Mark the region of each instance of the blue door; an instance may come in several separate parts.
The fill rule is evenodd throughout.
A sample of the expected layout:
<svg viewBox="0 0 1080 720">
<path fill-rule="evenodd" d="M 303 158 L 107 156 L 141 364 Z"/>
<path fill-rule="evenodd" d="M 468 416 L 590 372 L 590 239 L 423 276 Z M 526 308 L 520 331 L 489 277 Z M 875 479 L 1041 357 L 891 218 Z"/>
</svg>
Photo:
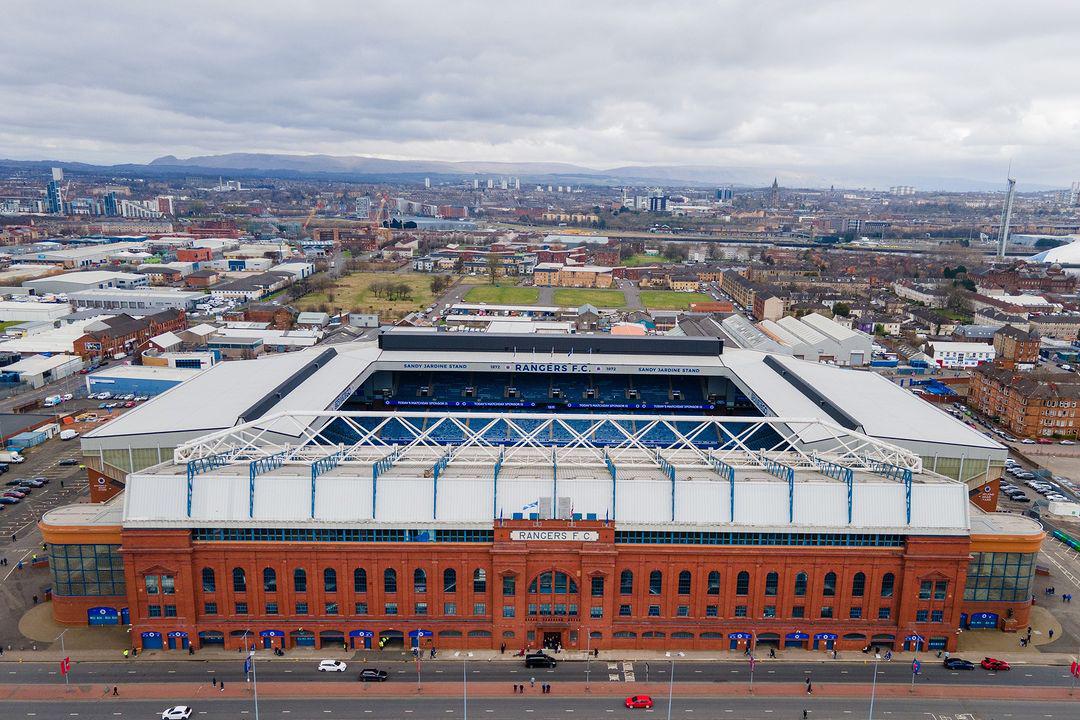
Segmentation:
<svg viewBox="0 0 1080 720">
<path fill-rule="evenodd" d="M 121 624 L 126 625 L 130 625 L 130 612 L 129 608 L 121 608 L 120 614 Z"/>
<path fill-rule="evenodd" d="M 189 645 L 188 635 L 186 632 L 178 631 L 169 632 L 167 636 L 168 648 L 171 650 L 187 650 Z"/>
<path fill-rule="evenodd" d="M 87 610 L 88 626 L 116 625 L 119 623 L 119 615 L 116 609 L 111 607 L 94 607 Z"/>
<path fill-rule="evenodd" d="M 160 632 L 149 631 L 141 633 L 141 640 L 143 650 L 163 649 L 163 638 Z"/>
</svg>

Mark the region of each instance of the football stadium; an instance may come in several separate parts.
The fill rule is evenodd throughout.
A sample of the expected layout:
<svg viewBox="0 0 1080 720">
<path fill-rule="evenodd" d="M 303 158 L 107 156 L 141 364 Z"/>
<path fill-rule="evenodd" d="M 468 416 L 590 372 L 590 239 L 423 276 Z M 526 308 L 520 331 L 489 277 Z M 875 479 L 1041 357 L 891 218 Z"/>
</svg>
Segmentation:
<svg viewBox="0 0 1080 720">
<path fill-rule="evenodd" d="M 143 648 L 352 647 L 695 649 L 797 648 L 827 650 L 866 647 L 955 649 L 959 630 L 1009 630 L 1026 625 L 1042 527 L 1031 519 L 993 511 L 1006 448 L 877 374 L 725 346 L 715 338 L 465 334 L 393 328 L 374 339 L 216 365 L 82 438 L 95 503 L 58 508 L 41 519 L 54 577 L 54 615 L 63 624 L 130 624 L 133 641 Z"/>
</svg>

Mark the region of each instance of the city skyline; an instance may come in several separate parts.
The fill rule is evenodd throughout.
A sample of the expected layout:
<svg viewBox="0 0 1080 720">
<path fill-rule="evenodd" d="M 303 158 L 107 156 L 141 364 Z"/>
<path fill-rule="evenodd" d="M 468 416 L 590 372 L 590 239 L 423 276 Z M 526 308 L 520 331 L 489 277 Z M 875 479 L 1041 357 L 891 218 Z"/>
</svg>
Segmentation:
<svg viewBox="0 0 1080 720">
<path fill-rule="evenodd" d="M 106 14 L 75 4 L 48 15 L 29 2 L 9 7 L 10 39 L 0 51 L 0 98 L 9 112 L 0 135 L 0 157 L 17 160 L 53 160 L 109 164 L 238 152 L 342 155 L 437 161 L 560 162 L 605 169 L 628 165 L 691 165 L 786 174 L 790 185 L 890 185 L 943 177 L 1002 183 L 1009 167 L 1028 184 L 1066 187 L 1075 177 L 1077 96 L 1066 62 L 1079 9 L 1035 2 L 1014 18 L 1005 4 L 915 5 L 898 10 L 837 1 L 795 11 L 780 4 L 717 3 L 706 8 L 639 5 L 546 6 L 543 10 L 505 9 L 474 2 L 455 5 L 452 15 L 436 4 L 355 8 L 326 1 L 313 6 L 230 4 L 229 9 L 131 6 Z"/>
</svg>

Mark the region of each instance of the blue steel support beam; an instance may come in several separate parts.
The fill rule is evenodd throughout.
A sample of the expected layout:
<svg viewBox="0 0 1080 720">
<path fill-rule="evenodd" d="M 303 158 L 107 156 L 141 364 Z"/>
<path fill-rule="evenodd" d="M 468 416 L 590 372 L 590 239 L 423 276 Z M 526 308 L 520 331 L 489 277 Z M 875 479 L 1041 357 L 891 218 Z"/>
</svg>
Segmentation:
<svg viewBox="0 0 1080 720">
<path fill-rule="evenodd" d="M 446 467 L 450 460 L 450 454 L 448 453 L 438 459 L 433 467 L 433 496 L 432 519 L 437 519 L 437 506 L 438 484 L 439 475 Z"/>
<path fill-rule="evenodd" d="M 553 487 L 551 511 L 551 518 L 557 518 L 558 504 L 558 484 L 557 461 L 555 451 L 553 447 L 552 452 L 553 480 Z"/>
<path fill-rule="evenodd" d="M 372 464 L 372 519 L 376 518 L 377 483 L 379 476 L 384 472 L 392 468 L 394 464 L 401 456 L 402 450 L 398 449 Z"/>
<path fill-rule="evenodd" d="M 729 520 L 734 523 L 735 509 L 735 472 L 733 467 L 726 463 L 711 457 L 710 459 L 715 471 L 720 475 L 722 479 L 726 479 L 729 483 L 729 493 L 730 509 Z"/>
<path fill-rule="evenodd" d="M 254 460 L 249 463 L 249 518 L 253 517 L 254 507 L 255 479 L 259 474 L 269 472 L 282 466 L 286 457 L 290 454 L 290 451 L 282 451 L 266 457 Z"/>
<path fill-rule="evenodd" d="M 847 523 L 851 524 L 853 517 L 853 473 L 852 469 L 838 464 L 823 460 L 819 458 L 815 458 L 815 462 L 818 466 L 819 472 L 834 479 L 840 480 L 845 482 L 847 487 Z"/>
<path fill-rule="evenodd" d="M 498 509 L 498 480 L 504 458 L 504 450 L 500 449 L 500 454 L 494 466 L 493 479 L 493 501 L 492 510 L 493 518 L 499 516 Z"/>
<path fill-rule="evenodd" d="M 763 455 L 758 455 L 758 459 L 762 462 L 765 470 L 788 483 L 789 497 L 789 522 L 794 522 L 794 472 L 793 468 L 771 459 Z"/>
<path fill-rule="evenodd" d="M 900 480 L 904 483 L 906 506 L 906 521 L 910 526 L 911 520 L 911 509 L 913 477 L 912 470 L 876 460 L 866 460 L 869 466 L 871 471 L 882 475 L 890 479 Z"/>
<path fill-rule="evenodd" d="M 192 507 L 193 483 L 194 477 L 198 474 L 217 468 L 224 467 L 228 464 L 232 457 L 232 452 L 211 455 L 204 458 L 199 458 L 188 461 L 187 466 L 187 516 L 191 517 Z"/>
<path fill-rule="evenodd" d="M 340 463 L 344 456 L 344 450 L 339 450 L 325 457 L 317 459 L 311 466 L 311 484 L 310 515 L 311 519 L 315 517 L 316 498 L 316 481 L 319 476 L 333 469 Z"/>
<path fill-rule="evenodd" d="M 611 517 L 614 521 L 616 513 L 616 492 L 617 470 L 613 462 L 607 454 L 605 449 L 605 463 L 611 477 Z"/>
</svg>

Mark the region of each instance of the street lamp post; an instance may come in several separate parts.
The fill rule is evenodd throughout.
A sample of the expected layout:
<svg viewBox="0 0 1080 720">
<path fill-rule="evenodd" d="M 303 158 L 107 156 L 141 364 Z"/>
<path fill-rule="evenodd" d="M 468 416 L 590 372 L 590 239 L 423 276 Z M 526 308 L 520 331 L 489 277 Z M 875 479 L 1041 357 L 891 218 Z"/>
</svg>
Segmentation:
<svg viewBox="0 0 1080 720">
<path fill-rule="evenodd" d="M 674 663 L 674 656 L 669 651 L 666 655 L 671 659 L 670 663 L 669 682 L 669 692 L 667 714 L 667 720 L 671 720 L 673 693 Z M 675 656 L 684 656 L 683 652 L 677 652 Z"/>
<path fill-rule="evenodd" d="M 873 712 L 876 693 L 876 680 L 878 672 L 878 664 L 881 658 L 880 653 L 875 653 L 875 658 L 872 685 L 872 691 L 869 710 L 868 720 L 873 720 Z"/>
<path fill-rule="evenodd" d="M 455 652 L 455 657 L 462 656 L 463 688 L 463 716 L 464 720 L 467 720 L 467 668 L 467 658 L 472 657 L 473 653 L 469 652 L 465 653 L 463 657 L 461 652 Z"/>
<path fill-rule="evenodd" d="M 254 712 L 255 720 L 258 720 L 259 716 L 259 712 L 257 688 L 257 678 L 255 658 L 255 651 L 251 650 L 248 656 L 251 663 L 251 671 L 254 695 Z"/>
</svg>

